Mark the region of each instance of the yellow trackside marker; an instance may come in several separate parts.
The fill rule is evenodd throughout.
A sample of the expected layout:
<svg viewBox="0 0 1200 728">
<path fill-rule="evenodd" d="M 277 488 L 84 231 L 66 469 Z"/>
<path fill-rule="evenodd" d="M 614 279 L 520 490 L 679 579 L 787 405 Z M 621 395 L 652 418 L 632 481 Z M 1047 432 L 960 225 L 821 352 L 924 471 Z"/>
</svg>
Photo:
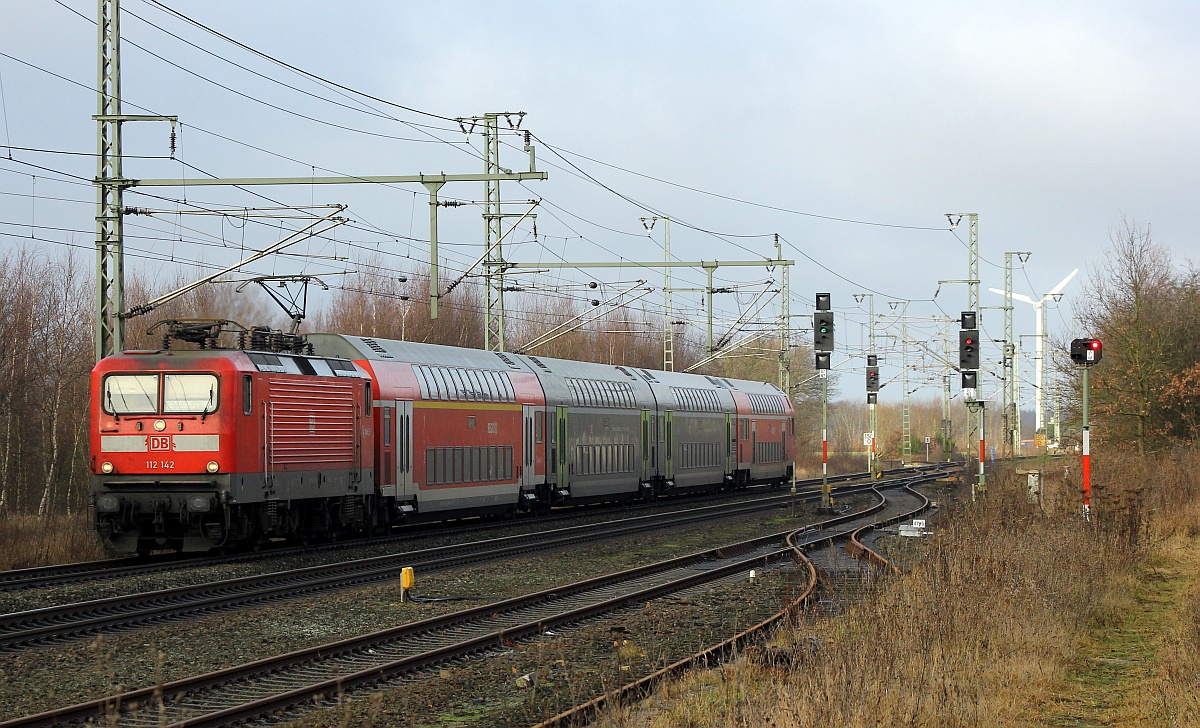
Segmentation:
<svg viewBox="0 0 1200 728">
<path fill-rule="evenodd" d="M 401 590 L 401 601 L 405 602 L 408 591 L 415 585 L 415 570 L 411 567 L 404 567 L 401 572 L 400 578 Z"/>
</svg>

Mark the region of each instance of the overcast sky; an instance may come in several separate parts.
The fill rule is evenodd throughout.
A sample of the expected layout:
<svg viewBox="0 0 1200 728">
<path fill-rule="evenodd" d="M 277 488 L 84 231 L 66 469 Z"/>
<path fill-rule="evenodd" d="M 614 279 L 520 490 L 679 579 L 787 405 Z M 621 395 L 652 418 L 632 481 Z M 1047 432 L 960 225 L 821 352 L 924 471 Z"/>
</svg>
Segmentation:
<svg viewBox="0 0 1200 728">
<path fill-rule="evenodd" d="M 1069 335 L 1073 307 L 1086 304 L 1088 267 L 1100 263 L 1111 231 L 1125 218 L 1149 225 L 1182 264 L 1197 259 L 1200 87 L 1200 6 L 1184 2 L 937 3 L 677 2 L 256 2 L 162 0 L 174 10 L 281 61 L 429 116 L 334 91 L 217 38 L 146 0 L 122 0 L 124 112 L 178 115 L 183 125 L 176 160 L 128 159 L 129 177 L 282 176 L 480 172 L 480 134 L 465 135 L 443 118 L 522 110 L 548 181 L 503 186 L 505 200 L 539 199 L 536 240 L 527 221 L 507 242 L 512 261 L 661 259 L 661 222 L 649 241 L 639 219 L 654 212 L 672 217 L 672 252 L 680 259 L 749 259 L 773 256 L 772 235 L 781 235 L 792 269 L 793 314 L 811 314 L 813 292 L 830 291 L 839 313 L 837 366 L 859 372 L 867 313 L 852 294 L 875 291 L 875 307 L 893 332 L 890 301 L 907 301 L 912 334 L 929 337 L 942 328 L 932 320 L 966 308 L 966 286 L 937 281 L 967 277 L 966 222 L 950 233 L 944 213 L 977 212 L 980 220 L 982 303 L 999 306 L 1004 251 L 1033 253 L 1013 276 L 1016 291 L 1039 298 L 1075 267 L 1083 268 L 1049 318 L 1053 334 Z M 0 144 L 32 149 L 95 153 L 95 2 L 80 0 L 7 0 L 0 40 L 4 119 Z M 15 149 L 0 164 L 0 246 L 10 250 L 23 242 L 60 256 L 72 244 L 90 262 L 94 208 L 94 193 L 87 185 L 23 162 L 91 179 L 94 159 Z M 346 203 L 355 225 L 301 251 L 354 258 L 375 250 L 401 274 L 428 260 L 428 210 L 421 186 L 404 187 L 274 187 L 256 191 L 288 205 Z M 151 258 L 228 264 L 244 245 L 261 247 L 275 239 L 269 226 L 236 227 L 172 216 L 138 223 L 129 247 Z M 446 266 L 457 271 L 482 253 L 479 207 L 444 209 L 440 216 Z M 539 278 L 539 287 L 561 283 L 560 294 L 584 296 L 567 282 L 597 280 L 610 287 L 643 277 L 660 286 L 661 273 L 632 268 Z M 169 149 L 165 124 L 126 124 L 125 152 L 160 157 Z M 290 259 L 259 265 L 255 271 L 326 274 L 335 287 L 354 262 Z M 191 188 L 187 203 L 236 207 L 273 204 L 231 188 Z M 717 275 L 726 285 L 742 284 L 742 306 L 778 272 L 725 269 Z M 184 190 L 157 190 L 171 201 L 129 194 L 127 205 L 183 209 Z M 506 135 L 500 162 L 515 170 L 527 167 L 518 136 Z M 479 201 L 483 185 L 456 184 L 442 190 L 446 198 Z M 680 316 L 700 320 L 699 293 L 679 293 Z M 882 343 L 885 380 L 898 372 L 898 348 Z M 1001 312 L 984 310 L 985 336 L 1002 336 Z M 1033 334 L 1032 309 L 1018 303 L 1017 333 Z M 703 273 L 677 271 L 674 285 L 703 287 Z M 142 257 L 129 264 L 162 275 L 170 264 Z M 736 317 L 735 296 L 723 296 L 718 317 Z M 211 236 L 204 247 L 183 224 Z M 642 301 L 660 307 L 657 291 Z M 857 373 L 844 390 L 858 392 Z"/>
</svg>

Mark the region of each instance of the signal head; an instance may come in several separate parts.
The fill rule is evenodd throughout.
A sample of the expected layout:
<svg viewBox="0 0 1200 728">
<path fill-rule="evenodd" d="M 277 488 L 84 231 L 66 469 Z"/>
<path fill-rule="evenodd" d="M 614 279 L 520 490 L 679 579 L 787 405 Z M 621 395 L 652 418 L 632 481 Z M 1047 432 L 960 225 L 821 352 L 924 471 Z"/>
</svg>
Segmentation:
<svg viewBox="0 0 1200 728">
<path fill-rule="evenodd" d="M 826 311 L 818 310 L 813 316 L 814 350 L 820 352 L 831 352 L 834 348 L 834 317 L 832 311 Z"/>
<path fill-rule="evenodd" d="M 973 329 L 960 331 L 959 348 L 960 364 L 959 368 L 962 370 L 978 370 L 980 363 L 980 352 L 978 334 L 978 330 Z"/>
<path fill-rule="evenodd" d="M 1072 341 L 1070 352 L 1072 361 L 1083 366 L 1090 366 L 1096 364 L 1101 360 L 1103 353 L 1103 347 L 1102 343 L 1099 339 L 1091 338 L 1081 338 Z"/>
</svg>

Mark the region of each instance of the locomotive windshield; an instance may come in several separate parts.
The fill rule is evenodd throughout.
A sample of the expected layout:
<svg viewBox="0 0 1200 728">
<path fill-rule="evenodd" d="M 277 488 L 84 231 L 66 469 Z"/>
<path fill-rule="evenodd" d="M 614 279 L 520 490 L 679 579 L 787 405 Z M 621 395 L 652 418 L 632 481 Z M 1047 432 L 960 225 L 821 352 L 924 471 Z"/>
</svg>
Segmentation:
<svg viewBox="0 0 1200 728">
<path fill-rule="evenodd" d="M 184 413 L 189 414 L 208 414 L 216 411 L 218 399 L 217 395 L 218 379 L 214 374 L 165 374 L 163 378 L 163 413 L 168 414 Z"/>
<path fill-rule="evenodd" d="M 110 413 L 117 414 L 153 414 L 158 412 L 158 393 L 159 379 L 158 375 L 111 375 L 104 380 L 104 409 Z"/>
<path fill-rule="evenodd" d="M 209 414 L 215 412 L 218 406 L 218 377 L 211 374 L 167 374 L 161 375 L 153 374 L 109 375 L 104 381 L 103 404 L 105 411 L 119 415 L 150 414 Z"/>
</svg>

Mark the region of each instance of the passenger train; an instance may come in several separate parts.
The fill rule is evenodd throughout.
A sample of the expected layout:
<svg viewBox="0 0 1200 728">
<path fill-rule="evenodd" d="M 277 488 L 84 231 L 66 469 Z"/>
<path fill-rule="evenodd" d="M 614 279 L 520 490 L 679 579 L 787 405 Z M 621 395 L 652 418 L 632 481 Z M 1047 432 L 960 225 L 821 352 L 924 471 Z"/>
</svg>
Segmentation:
<svg viewBox="0 0 1200 728">
<path fill-rule="evenodd" d="M 305 346 L 182 350 L 130 351 L 100 361 L 92 373 L 91 426 L 91 486 L 97 532 L 115 553 L 143 553 L 163 549 L 195 551 L 246 546 L 281 537 L 303 540 L 363 532 L 376 533 L 398 523 L 528 511 L 541 512 L 558 505 L 652 499 L 668 493 L 741 488 L 752 483 L 783 483 L 793 470 L 794 411 L 789 398 L 773 384 L 340 334 L 308 334 Z"/>
</svg>

